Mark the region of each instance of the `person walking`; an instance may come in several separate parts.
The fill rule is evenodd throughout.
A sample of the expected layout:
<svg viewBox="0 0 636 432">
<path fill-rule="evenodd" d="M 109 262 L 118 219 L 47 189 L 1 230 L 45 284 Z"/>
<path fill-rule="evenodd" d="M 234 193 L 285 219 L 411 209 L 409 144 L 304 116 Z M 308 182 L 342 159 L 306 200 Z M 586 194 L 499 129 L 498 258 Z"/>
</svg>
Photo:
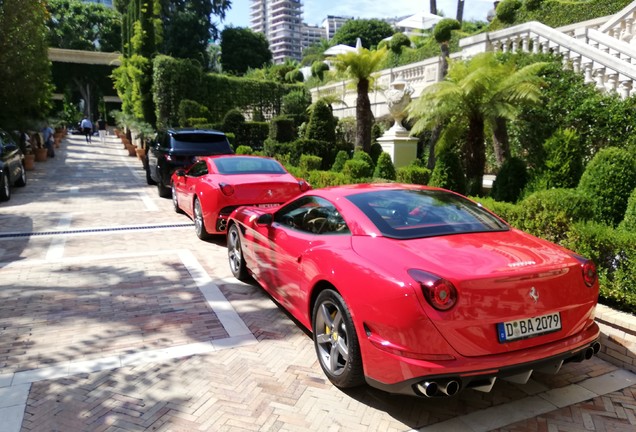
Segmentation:
<svg viewBox="0 0 636 432">
<path fill-rule="evenodd" d="M 92 142 L 91 138 L 93 131 L 93 127 L 92 123 L 88 117 L 86 116 L 85 115 L 81 122 L 80 127 L 81 127 L 86 139 L 87 144 L 88 143 Z"/>
<path fill-rule="evenodd" d="M 106 128 L 106 121 L 101 117 L 99 117 L 97 121 L 99 135 L 101 144 L 103 145 L 105 144 Z"/>
</svg>

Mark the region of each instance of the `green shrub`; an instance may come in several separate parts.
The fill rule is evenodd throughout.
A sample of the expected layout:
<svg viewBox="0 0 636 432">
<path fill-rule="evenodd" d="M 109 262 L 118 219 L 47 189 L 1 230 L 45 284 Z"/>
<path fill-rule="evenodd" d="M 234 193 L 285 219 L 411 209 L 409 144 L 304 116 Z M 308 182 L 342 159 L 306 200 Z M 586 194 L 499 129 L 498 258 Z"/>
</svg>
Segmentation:
<svg viewBox="0 0 636 432">
<path fill-rule="evenodd" d="M 396 180 L 401 183 L 416 184 L 423 185 L 427 185 L 430 179 L 431 175 L 431 171 L 424 167 L 413 165 L 409 165 L 409 166 L 397 168 L 396 173 Z"/>
<path fill-rule="evenodd" d="M 309 172 L 308 180 L 313 188 L 319 188 L 339 185 L 343 185 L 352 183 L 351 179 L 344 174 L 340 172 L 314 170 Z"/>
<path fill-rule="evenodd" d="M 311 94 L 303 88 L 301 89 L 292 91 L 282 97 L 282 114 L 294 120 L 296 128 L 303 123 L 308 121 L 309 117 L 307 113 L 307 109 L 311 104 Z"/>
<path fill-rule="evenodd" d="M 205 106 L 193 100 L 184 99 L 179 103 L 178 110 L 179 125 L 183 127 L 193 126 L 191 125 L 195 124 L 188 119 L 203 119 L 205 120 L 198 123 L 208 123 L 210 118 L 210 113 L 209 109 Z"/>
<path fill-rule="evenodd" d="M 373 173 L 373 177 L 376 178 L 388 180 L 396 180 L 396 170 L 394 166 L 391 158 L 389 154 L 384 152 L 379 155 L 379 157 Z"/>
<path fill-rule="evenodd" d="M 296 152 L 296 148 L 294 143 L 281 143 L 270 138 L 267 138 L 264 143 L 263 150 L 266 156 L 273 157 L 277 157 L 281 155 L 288 155 L 291 164 L 297 163 L 299 156 Z"/>
<path fill-rule="evenodd" d="M 269 133 L 269 124 L 266 122 L 259 122 L 251 121 L 249 122 L 245 122 L 237 126 L 238 128 L 235 133 L 237 143 L 249 146 L 254 149 L 262 149 Z"/>
<path fill-rule="evenodd" d="M 372 158 L 369 154 L 362 150 L 355 150 L 352 156 L 353 161 L 354 160 L 359 160 L 363 161 L 368 164 L 371 168 L 371 173 L 370 171 L 369 177 L 371 176 L 375 167 L 375 163 Z"/>
<path fill-rule="evenodd" d="M 623 220 L 619 226 L 622 229 L 627 231 L 636 232 L 636 187 L 632 192 L 628 200 L 627 207 Z"/>
<path fill-rule="evenodd" d="M 429 185 L 448 189 L 457 192 L 465 195 L 467 186 L 463 168 L 458 155 L 453 151 L 449 149 L 443 149 L 437 153 L 437 160 L 430 180 Z"/>
<path fill-rule="evenodd" d="M 582 175 L 578 188 L 584 193 L 594 198 L 595 221 L 614 226 L 618 225 L 624 217 L 630 195 L 636 186 L 636 158 L 626 150 L 612 147 L 599 151 L 590 162 Z"/>
<path fill-rule="evenodd" d="M 546 157 L 545 167 L 541 175 L 541 184 L 546 188 L 573 188 L 577 186 L 583 171 L 583 161 L 582 144 L 577 133 L 571 129 L 558 129 L 544 144 L 544 149 Z"/>
<path fill-rule="evenodd" d="M 372 163 L 375 166 L 377 163 L 379 157 L 384 151 L 382 147 L 378 142 L 372 144 L 370 149 L 369 156 L 371 157 Z"/>
<path fill-rule="evenodd" d="M 324 73 L 328 71 L 329 69 L 329 65 L 327 65 L 324 61 L 318 60 L 314 62 L 313 62 L 311 66 L 311 72 L 312 76 L 317 78 L 321 81 L 323 81 L 324 77 Z"/>
<path fill-rule="evenodd" d="M 336 126 L 337 122 L 332 113 L 330 106 L 324 100 L 319 100 L 315 103 L 311 113 L 310 118 L 306 129 L 305 136 L 308 139 L 326 141 L 335 146 L 336 140 Z"/>
<path fill-rule="evenodd" d="M 185 123 L 181 124 L 182 127 L 192 127 L 201 129 L 205 128 L 205 125 L 207 125 L 209 121 L 207 118 L 201 117 L 192 117 L 187 119 L 186 119 Z"/>
<path fill-rule="evenodd" d="M 519 205 L 513 204 L 511 203 L 498 201 L 490 197 L 471 197 L 469 198 L 481 205 L 488 210 L 494 213 L 514 227 L 517 227 L 519 216 Z"/>
<path fill-rule="evenodd" d="M 245 116 L 237 109 L 230 109 L 225 115 L 223 119 L 223 130 L 226 132 L 232 132 L 236 133 L 239 129 L 245 122 Z"/>
<path fill-rule="evenodd" d="M 450 41 L 452 37 L 452 31 L 461 29 L 461 24 L 457 20 L 450 18 L 444 18 L 438 22 L 435 26 L 433 30 L 433 34 L 434 38 L 438 43 L 442 43 Z"/>
<path fill-rule="evenodd" d="M 491 193 L 493 198 L 500 201 L 511 202 L 516 202 L 527 183 L 528 176 L 525 162 L 521 158 L 509 157 L 502 165 L 493 185 Z"/>
<path fill-rule="evenodd" d="M 497 18 L 503 23 L 510 24 L 514 23 L 516 18 L 517 11 L 521 8 L 522 4 L 520 0 L 502 0 L 498 5 L 496 9 Z"/>
<path fill-rule="evenodd" d="M 341 172 L 343 169 L 344 165 L 347 160 L 349 160 L 349 156 L 347 152 L 343 150 L 342 150 L 337 153 L 335 160 L 331 168 L 331 171 L 336 172 Z"/>
<path fill-rule="evenodd" d="M 253 149 L 249 146 L 244 145 L 240 145 L 236 148 L 235 153 L 238 155 L 249 155 L 253 154 Z"/>
<path fill-rule="evenodd" d="M 543 3 L 543 0 L 525 0 L 525 4 L 526 8 L 528 11 L 532 11 L 536 10 L 540 8 L 542 3 Z"/>
<path fill-rule="evenodd" d="M 574 225 L 563 245 L 581 255 L 590 258 L 596 263 L 599 275 L 600 293 L 601 302 L 616 308 L 632 313 L 636 310 L 636 233 L 613 229 L 606 225 L 588 222 Z"/>
<path fill-rule="evenodd" d="M 304 154 L 300 156 L 299 165 L 300 168 L 307 171 L 316 170 L 320 169 L 322 158 L 318 156 Z"/>
<path fill-rule="evenodd" d="M 350 159 L 345 162 L 343 169 L 343 174 L 348 177 L 355 181 L 367 179 L 372 176 L 373 170 L 371 166 L 367 161 L 359 159 Z"/>
<path fill-rule="evenodd" d="M 269 133 L 269 138 L 273 139 L 279 142 L 291 142 L 297 139 L 296 126 L 295 122 L 293 118 L 288 116 L 279 116 L 272 119 L 270 126 Z"/>
<path fill-rule="evenodd" d="M 388 48 L 393 52 L 398 55 L 401 53 L 403 47 L 411 47 L 411 41 L 408 36 L 401 32 L 393 34 L 391 38 L 388 43 Z"/>
<path fill-rule="evenodd" d="M 518 220 L 515 225 L 521 229 L 541 238 L 557 243 L 565 238 L 575 222 L 591 220 L 593 216 L 593 200 L 587 195 L 576 189 L 551 189 L 534 193 L 522 200 L 519 204 Z"/>
</svg>

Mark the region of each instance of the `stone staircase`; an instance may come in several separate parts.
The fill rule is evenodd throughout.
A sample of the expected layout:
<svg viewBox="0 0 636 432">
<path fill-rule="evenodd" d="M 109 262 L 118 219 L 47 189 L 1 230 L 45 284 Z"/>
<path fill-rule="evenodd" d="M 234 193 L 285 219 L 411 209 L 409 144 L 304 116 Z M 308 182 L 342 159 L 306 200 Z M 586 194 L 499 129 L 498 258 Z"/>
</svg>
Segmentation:
<svg viewBox="0 0 636 432">
<path fill-rule="evenodd" d="M 461 52 L 453 54 L 452 58 L 468 58 L 482 52 L 493 51 L 509 52 L 554 53 L 562 57 L 564 66 L 584 75 L 586 83 L 594 84 L 597 89 L 604 92 L 617 92 L 624 99 L 636 93 L 636 0 L 616 14 L 555 29 L 538 22 L 529 22 L 502 30 L 481 34 L 460 40 Z M 414 89 L 413 98 L 417 98 L 423 89 L 439 80 L 439 58 L 431 58 L 426 60 L 400 67 L 383 70 L 377 73 L 376 88 L 370 95 L 373 113 L 377 117 L 388 114 L 388 109 L 383 92 L 395 80 L 399 78 L 404 80 Z M 328 95 L 334 95 L 344 103 L 334 104 L 334 114 L 339 117 L 355 117 L 356 91 L 346 80 L 324 86 L 312 89 L 312 100 Z"/>
</svg>

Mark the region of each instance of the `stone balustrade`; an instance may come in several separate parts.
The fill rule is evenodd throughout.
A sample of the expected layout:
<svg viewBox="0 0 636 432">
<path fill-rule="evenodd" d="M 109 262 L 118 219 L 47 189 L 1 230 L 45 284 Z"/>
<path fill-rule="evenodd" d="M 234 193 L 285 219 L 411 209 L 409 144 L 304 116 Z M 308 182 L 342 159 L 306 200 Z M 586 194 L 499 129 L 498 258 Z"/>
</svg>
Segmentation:
<svg viewBox="0 0 636 432">
<path fill-rule="evenodd" d="M 461 51 L 452 57 L 469 58 L 480 53 L 489 51 L 512 52 L 551 53 L 562 56 L 564 66 L 582 74 L 586 82 L 592 84 L 601 91 L 618 93 L 623 99 L 636 94 L 636 0 L 616 15 L 595 19 L 555 29 L 538 22 L 529 22 L 501 30 L 477 35 L 460 40 Z M 378 72 L 376 76 L 376 87 L 369 95 L 373 112 L 376 117 L 388 114 L 388 108 L 382 91 L 387 88 L 391 82 L 399 76 L 414 88 L 413 99 L 418 98 L 423 89 L 439 80 L 439 58 L 432 58 L 417 63 Z M 350 117 L 355 116 L 356 89 L 345 81 L 311 89 L 313 100 L 326 95 L 334 95 L 343 102 L 334 104 L 334 114 L 339 117 Z"/>
</svg>

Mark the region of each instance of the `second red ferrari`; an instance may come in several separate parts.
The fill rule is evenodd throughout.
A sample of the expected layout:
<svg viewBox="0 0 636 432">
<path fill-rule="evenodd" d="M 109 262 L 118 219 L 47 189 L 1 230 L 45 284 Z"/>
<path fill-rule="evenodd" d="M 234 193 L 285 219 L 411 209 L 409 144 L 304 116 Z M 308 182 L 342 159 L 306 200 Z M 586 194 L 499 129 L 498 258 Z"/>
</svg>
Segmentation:
<svg viewBox="0 0 636 432">
<path fill-rule="evenodd" d="M 256 156 L 223 155 L 219 156 L 202 157 L 186 170 L 180 169 L 173 174 L 171 183 L 173 205 L 176 212 L 184 212 L 193 219 L 197 236 L 203 240 L 211 234 L 224 234 L 226 230 L 227 218 L 235 208 L 244 205 L 267 207 L 276 206 L 311 188 L 307 182 L 296 178 L 286 171 L 283 166 L 274 159 Z"/>
</svg>

